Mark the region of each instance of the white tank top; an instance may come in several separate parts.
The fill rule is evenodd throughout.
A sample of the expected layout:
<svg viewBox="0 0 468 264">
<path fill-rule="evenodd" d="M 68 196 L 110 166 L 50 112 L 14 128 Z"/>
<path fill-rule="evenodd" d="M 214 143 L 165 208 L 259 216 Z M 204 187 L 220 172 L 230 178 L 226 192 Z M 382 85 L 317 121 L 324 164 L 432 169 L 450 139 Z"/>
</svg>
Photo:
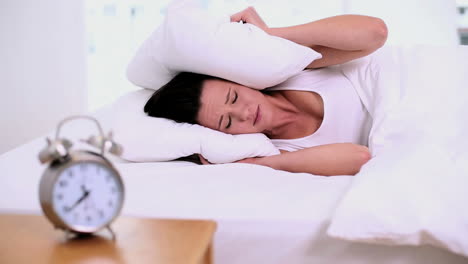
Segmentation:
<svg viewBox="0 0 468 264">
<path fill-rule="evenodd" d="M 319 128 L 312 134 L 301 138 L 293 139 L 272 139 L 272 142 L 277 148 L 289 151 L 294 151 L 314 146 L 335 143 L 353 143 L 367 146 L 368 142 L 369 133 L 372 121 L 371 117 L 365 108 L 352 84 L 343 74 L 338 68 L 331 67 L 322 69 L 306 70 L 278 85 L 267 89 L 270 90 L 294 90 L 315 92 L 321 96 L 324 104 L 324 115 L 323 120 Z"/>
</svg>

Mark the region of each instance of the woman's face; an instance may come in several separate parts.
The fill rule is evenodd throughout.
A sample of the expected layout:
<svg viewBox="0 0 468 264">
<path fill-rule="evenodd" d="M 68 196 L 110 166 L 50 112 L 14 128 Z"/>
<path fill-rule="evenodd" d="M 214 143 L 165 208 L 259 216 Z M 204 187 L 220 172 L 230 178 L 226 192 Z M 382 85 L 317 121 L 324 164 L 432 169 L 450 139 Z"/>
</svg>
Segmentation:
<svg viewBox="0 0 468 264">
<path fill-rule="evenodd" d="M 231 82 L 222 80 L 208 80 L 204 82 L 201 95 L 201 105 L 198 114 L 198 123 L 209 128 L 231 134 L 262 133 L 267 133 L 271 123 L 272 118 L 271 114 L 272 106 L 266 95 L 257 90 Z"/>
</svg>

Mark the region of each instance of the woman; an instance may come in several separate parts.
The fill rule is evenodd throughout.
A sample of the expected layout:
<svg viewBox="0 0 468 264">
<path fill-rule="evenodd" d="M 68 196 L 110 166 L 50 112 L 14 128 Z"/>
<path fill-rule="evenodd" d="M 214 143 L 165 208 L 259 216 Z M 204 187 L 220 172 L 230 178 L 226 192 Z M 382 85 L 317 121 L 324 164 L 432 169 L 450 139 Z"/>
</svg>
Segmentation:
<svg viewBox="0 0 468 264">
<path fill-rule="evenodd" d="M 271 139 L 281 150 L 281 155 L 245 159 L 238 162 L 252 163 L 292 172 L 304 172 L 320 175 L 355 175 L 370 158 L 365 139 L 368 135 L 369 117 L 352 86 L 340 71 L 335 68 L 322 68 L 328 66 L 340 64 L 371 54 L 385 43 L 387 36 L 386 24 L 378 18 L 354 15 L 345 15 L 328 18 L 301 25 L 282 28 L 268 28 L 252 6 L 230 17 L 232 22 L 242 21 L 253 24 L 272 35 L 284 38 L 314 49 L 322 54 L 322 58 L 311 63 L 306 69 L 323 69 L 307 70 L 281 84 L 270 89 L 259 91 L 232 82 L 209 76 L 191 73 L 181 73 L 154 94 L 145 105 L 144 110 L 149 116 L 170 118 L 178 122 L 195 123 L 230 134 L 263 133 Z M 202 163 L 207 164 L 206 160 L 200 156 Z"/>
</svg>

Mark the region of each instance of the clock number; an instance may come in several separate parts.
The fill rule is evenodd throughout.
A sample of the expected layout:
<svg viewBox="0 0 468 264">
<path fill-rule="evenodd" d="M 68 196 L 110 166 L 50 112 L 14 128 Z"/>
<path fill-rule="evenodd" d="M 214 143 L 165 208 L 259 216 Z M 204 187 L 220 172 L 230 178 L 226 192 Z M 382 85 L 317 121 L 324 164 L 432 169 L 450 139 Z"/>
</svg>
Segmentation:
<svg viewBox="0 0 468 264">
<path fill-rule="evenodd" d="M 91 222 L 92 220 L 91 216 L 87 216 L 86 219 L 88 222 Z"/>
<path fill-rule="evenodd" d="M 68 184 L 69 183 L 65 180 L 61 180 L 60 182 L 59 180 L 59 186 L 63 188 L 67 186 Z"/>
<path fill-rule="evenodd" d="M 84 172 L 85 171 L 87 170 L 87 165 L 85 164 L 80 164 L 80 170 Z"/>
<path fill-rule="evenodd" d="M 68 172 L 68 176 L 71 178 L 73 178 L 74 175 L 72 170 L 69 170 Z"/>
<path fill-rule="evenodd" d="M 59 200 L 59 201 L 63 199 L 63 194 L 59 193 L 60 194 L 57 194 L 56 198 L 57 196 L 57 200 Z"/>
<path fill-rule="evenodd" d="M 99 210 L 98 213 L 100 218 L 104 218 L 104 211 L 103 210 Z"/>
<path fill-rule="evenodd" d="M 114 207 L 112 206 L 114 205 L 112 200 L 109 200 L 108 202 L 108 206 L 110 207 Z"/>
</svg>

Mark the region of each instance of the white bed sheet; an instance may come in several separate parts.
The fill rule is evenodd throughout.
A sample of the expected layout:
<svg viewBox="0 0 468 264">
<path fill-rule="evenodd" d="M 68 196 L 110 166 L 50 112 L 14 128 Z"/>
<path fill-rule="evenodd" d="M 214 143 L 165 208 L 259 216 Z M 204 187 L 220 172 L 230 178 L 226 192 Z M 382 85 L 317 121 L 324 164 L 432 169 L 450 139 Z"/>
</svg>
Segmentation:
<svg viewBox="0 0 468 264">
<path fill-rule="evenodd" d="M 466 263 L 466 259 L 432 247 L 392 247 L 355 243 L 334 239 L 327 236 L 326 231 L 332 214 L 342 196 L 350 185 L 352 177 L 348 176 L 336 177 L 322 177 L 305 174 L 296 174 L 273 170 L 269 168 L 246 164 L 235 164 L 200 166 L 187 162 L 129 163 L 113 158 L 124 179 L 126 190 L 126 199 L 122 215 L 133 216 L 180 218 L 214 219 L 218 222 L 218 228 L 214 240 L 214 263 L 232 264 L 265 263 L 406 263 L 440 263 L 451 264 Z M 38 152 L 45 144 L 44 138 L 39 138 L 0 156 L 0 212 L 40 213 L 37 190 L 39 180 L 44 168 L 37 159 Z M 72 135 L 81 135 L 85 137 L 92 132 L 84 126 L 68 127 Z M 98 119 L 103 120 L 107 117 L 98 115 Z"/>
</svg>

